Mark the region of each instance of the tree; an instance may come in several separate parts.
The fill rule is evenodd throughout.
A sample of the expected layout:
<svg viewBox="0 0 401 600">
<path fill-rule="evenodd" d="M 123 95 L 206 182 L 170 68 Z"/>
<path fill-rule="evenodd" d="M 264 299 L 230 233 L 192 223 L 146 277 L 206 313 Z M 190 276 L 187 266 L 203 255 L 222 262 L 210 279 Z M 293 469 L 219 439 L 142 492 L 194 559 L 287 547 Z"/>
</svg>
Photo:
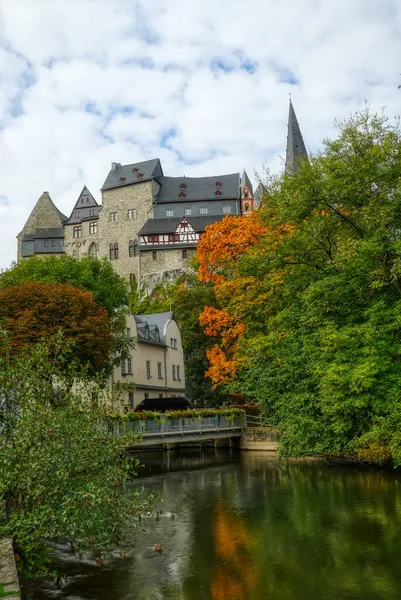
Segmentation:
<svg viewBox="0 0 401 600">
<path fill-rule="evenodd" d="M 339 125 L 339 138 L 324 143 L 323 151 L 303 164 L 296 177 L 280 176 L 268 186 L 266 203 L 260 214 L 261 222 L 269 229 L 262 239 L 243 253 L 241 243 L 237 259 L 233 249 L 222 270 L 224 294 L 217 295 L 224 318 L 224 330 L 239 322 L 243 327 L 243 335 L 219 344 L 222 350 L 236 361 L 238 368 L 223 380 L 258 400 L 266 415 L 280 423 L 282 451 L 291 454 L 320 453 L 330 454 L 359 453 L 364 456 L 392 456 L 397 464 L 401 464 L 400 442 L 401 438 L 400 408 L 401 374 L 399 366 L 401 331 L 399 316 L 401 305 L 401 134 L 398 124 L 392 126 L 384 116 L 371 115 L 366 109 Z M 211 313 L 205 326 L 212 326 L 216 316 Z"/>
<path fill-rule="evenodd" d="M 0 275 L 0 290 L 30 282 L 70 284 L 77 288 L 92 291 L 95 302 L 107 309 L 110 315 L 114 317 L 115 310 L 122 306 L 126 306 L 128 302 L 128 286 L 125 280 L 115 272 L 110 262 L 106 259 L 99 260 L 94 257 L 86 256 L 79 260 L 68 255 L 64 255 L 60 257 L 52 256 L 43 257 L 33 256 L 25 259 L 18 263 L 14 263 L 10 269 L 3 271 Z"/>
<path fill-rule="evenodd" d="M 0 535 L 12 536 L 19 559 L 19 569 L 29 577 L 46 573 L 50 565 L 49 542 L 58 536 L 68 539 L 77 551 L 91 551 L 100 557 L 118 546 L 126 545 L 140 515 L 150 510 L 152 497 L 138 492 L 130 492 L 126 485 L 134 473 L 138 462 L 121 448 L 133 446 L 136 437 L 128 432 L 118 436 L 107 426 L 106 406 L 101 400 L 100 389 L 88 376 L 88 372 L 76 363 L 70 363 L 68 378 L 81 382 L 73 390 L 65 381 L 65 366 L 73 349 L 68 341 L 59 334 L 56 338 L 35 346 L 29 355 L 20 356 L 7 365 L 5 356 L 0 354 L 0 456 Z"/>
<path fill-rule="evenodd" d="M 0 321 L 3 330 L 7 332 L 10 348 L 10 355 L 13 360 L 30 350 L 40 341 L 53 338 L 59 330 L 63 331 L 64 339 L 73 343 L 70 347 L 68 359 L 87 367 L 90 375 L 94 376 L 109 372 L 112 366 L 115 352 L 118 344 L 114 336 L 111 321 L 106 310 L 95 303 L 91 292 L 81 290 L 67 284 L 56 284 L 32 282 L 10 287 L 0 292 Z"/>
</svg>

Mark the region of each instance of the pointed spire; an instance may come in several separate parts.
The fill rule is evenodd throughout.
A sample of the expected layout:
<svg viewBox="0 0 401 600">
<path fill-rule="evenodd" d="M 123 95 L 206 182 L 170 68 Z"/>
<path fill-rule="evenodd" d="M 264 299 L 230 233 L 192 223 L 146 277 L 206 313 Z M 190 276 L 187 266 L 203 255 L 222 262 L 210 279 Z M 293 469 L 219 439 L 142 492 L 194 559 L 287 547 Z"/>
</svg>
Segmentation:
<svg viewBox="0 0 401 600">
<path fill-rule="evenodd" d="M 241 196 L 245 187 L 245 185 L 252 196 L 253 196 L 253 187 L 251 182 L 245 170 L 244 168 L 244 170 L 241 177 L 240 183 L 241 191 Z"/>
<path fill-rule="evenodd" d="M 299 162 L 308 158 L 306 149 L 301 132 L 290 97 L 289 108 L 288 130 L 287 143 L 286 159 L 285 168 L 285 173 L 291 175 L 295 175 L 299 168 Z"/>
</svg>

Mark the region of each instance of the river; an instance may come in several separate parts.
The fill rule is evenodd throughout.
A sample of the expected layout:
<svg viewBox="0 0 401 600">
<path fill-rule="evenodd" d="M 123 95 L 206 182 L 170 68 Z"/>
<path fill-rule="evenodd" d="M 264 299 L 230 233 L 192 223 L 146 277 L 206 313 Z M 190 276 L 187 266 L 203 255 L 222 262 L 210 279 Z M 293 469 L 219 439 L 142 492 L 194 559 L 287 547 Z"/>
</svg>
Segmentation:
<svg viewBox="0 0 401 600">
<path fill-rule="evenodd" d="M 142 522 L 137 530 L 135 547 L 127 558 L 113 558 L 102 567 L 92 563 L 80 564 L 75 561 L 60 562 L 60 567 L 67 578 L 63 590 L 54 590 L 43 580 L 26 586 L 23 593 L 26 600 L 43 600 L 50 598 L 77 600 L 399 600 L 401 595 L 401 478 L 395 471 L 269 459 L 266 454 L 221 451 L 197 452 L 173 452 L 163 454 L 142 455 L 146 467 L 133 485 L 144 485 L 160 492 L 163 498 L 161 519 Z M 155 544 L 161 546 L 160 553 L 153 548 Z"/>
</svg>

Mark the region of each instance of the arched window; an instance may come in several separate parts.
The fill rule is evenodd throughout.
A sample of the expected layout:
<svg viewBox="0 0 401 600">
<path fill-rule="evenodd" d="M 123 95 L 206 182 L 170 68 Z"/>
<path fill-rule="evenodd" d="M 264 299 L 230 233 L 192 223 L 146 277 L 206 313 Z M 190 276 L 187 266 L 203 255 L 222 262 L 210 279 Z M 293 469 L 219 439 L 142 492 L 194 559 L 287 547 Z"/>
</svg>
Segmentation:
<svg viewBox="0 0 401 600">
<path fill-rule="evenodd" d="M 88 251 L 88 255 L 91 256 L 96 257 L 97 255 L 97 244 L 94 242 L 92 242 L 89 247 Z"/>
<path fill-rule="evenodd" d="M 114 244 L 114 258 L 116 261 L 119 257 L 119 251 L 118 244 L 116 241 Z"/>
<path fill-rule="evenodd" d="M 112 243 L 110 243 L 109 246 L 109 259 L 112 260 L 114 259 L 114 247 Z"/>
<path fill-rule="evenodd" d="M 134 255 L 134 244 L 133 240 L 130 240 L 129 243 L 129 257 L 133 257 Z"/>
<path fill-rule="evenodd" d="M 134 256 L 138 256 L 138 242 L 136 239 L 134 242 Z"/>
</svg>

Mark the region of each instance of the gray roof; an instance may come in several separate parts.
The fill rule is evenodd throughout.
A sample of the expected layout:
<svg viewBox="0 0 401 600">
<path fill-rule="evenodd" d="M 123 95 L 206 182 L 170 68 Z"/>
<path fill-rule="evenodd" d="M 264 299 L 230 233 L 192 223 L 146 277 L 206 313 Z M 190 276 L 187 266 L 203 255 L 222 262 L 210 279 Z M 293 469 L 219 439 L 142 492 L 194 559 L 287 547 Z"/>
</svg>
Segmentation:
<svg viewBox="0 0 401 600">
<path fill-rule="evenodd" d="M 265 194 L 267 190 L 265 186 L 262 182 L 259 182 L 254 194 L 254 206 L 257 210 L 260 206 L 262 201 Z"/>
<path fill-rule="evenodd" d="M 68 225 L 75 224 L 79 224 L 83 221 L 90 219 L 94 219 L 98 218 L 99 214 L 100 207 L 91 193 L 85 185 L 78 197 L 70 216 L 67 222 Z M 76 211 L 79 211 L 79 217 L 74 216 Z M 95 213 L 90 215 L 90 212 Z"/>
<path fill-rule="evenodd" d="M 172 312 L 160 312 L 162 313 L 157 313 L 142 315 L 134 315 L 138 333 L 138 337 L 141 341 L 145 341 L 151 343 L 159 343 L 163 345 L 168 344 L 165 335 L 165 328 L 169 320 L 175 320 L 174 316 Z M 157 328 L 159 335 L 160 342 L 156 341 L 154 333 Z M 146 329 L 149 333 L 149 338 L 147 338 L 145 333 Z"/>
<path fill-rule="evenodd" d="M 240 176 L 238 172 L 232 174 L 215 176 L 211 177 L 200 177 L 196 178 L 190 177 L 160 177 L 158 180 L 161 185 L 156 199 L 156 203 L 193 201 L 227 199 L 238 199 L 240 194 Z M 185 195 L 180 198 L 180 193 Z M 216 197 L 216 191 L 220 193 Z M 215 185 L 220 182 L 220 186 Z M 186 186 L 181 188 L 181 185 Z"/>
<path fill-rule="evenodd" d="M 162 177 L 163 173 L 160 160 L 158 158 L 144 161 L 127 165 L 122 165 L 119 163 L 112 163 L 112 167 L 102 187 L 102 191 L 133 184 L 152 179 Z"/>
<path fill-rule="evenodd" d="M 52 227 L 50 228 L 37 228 L 34 234 L 26 234 L 23 239 L 23 241 L 31 241 L 35 239 L 64 238 L 64 231 L 63 227 Z"/>
<path fill-rule="evenodd" d="M 298 122 L 296 116 L 291 100 L 290 99 L 289 111 L 287 145 L 285 169 L 286 174 L 295 175 L 299 169 L 299 162 L 308 158 L 306 149 Z"/>
<path fill-rule="evenodd" d="M 241 177 L 241 194 L 246 185 L 253 196 L 253 187 L 251 182 L 245 170 L 244 170 Z"/>
<path fill-rule="evenodd" d="M 147 221 L 139 232 L 139 235 L 173 233 L 175 232 L 179 223 L 184 219 L 188 221 L 192 226 L 195 232 L 203 232 L 206 226 L 222 220 L 227 215 L 212 215 L 210 216 L 190 217 L 190 216 L 175 218 L 151 219 Z"/>
</svg>

